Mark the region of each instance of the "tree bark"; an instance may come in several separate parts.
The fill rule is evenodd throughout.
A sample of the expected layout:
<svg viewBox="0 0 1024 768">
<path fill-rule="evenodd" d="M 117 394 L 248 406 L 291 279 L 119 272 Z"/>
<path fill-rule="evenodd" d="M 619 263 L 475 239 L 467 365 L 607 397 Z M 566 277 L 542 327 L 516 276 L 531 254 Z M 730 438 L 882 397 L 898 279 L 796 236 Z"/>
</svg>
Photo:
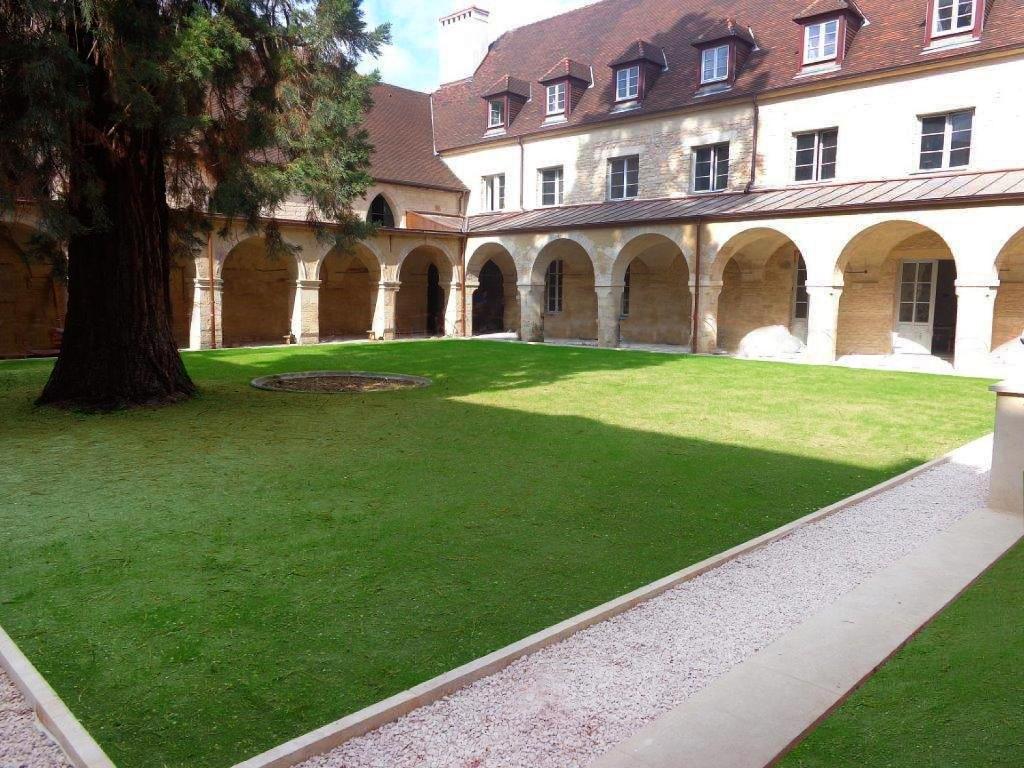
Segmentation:
<svg viewBox="0 0 1024 768">
<path fill-rule="evenodd" d="M 68 249 L 68 310 L 60 356 L 37 403 L 87 410 L 107 410 L 172 403 L 195 395 L 196 389 L 186 372 L 174 340 L 171 315 L 170 282 L 169 211 L 166 199 L 162 146 L 157 130 L 122 129 L 114 146 L 93 146 L 84 152 L 84 158 L 105 182 L 101 193 L 108 222 L 95 222 L 94 208 L 85 202 L 86 190 L 71 189 L 70 200 L 79 221 L 93 224 L 85 233 L 70 238 Z M 76 183 L 72 170 L 70 187 Z"/>
</svg>

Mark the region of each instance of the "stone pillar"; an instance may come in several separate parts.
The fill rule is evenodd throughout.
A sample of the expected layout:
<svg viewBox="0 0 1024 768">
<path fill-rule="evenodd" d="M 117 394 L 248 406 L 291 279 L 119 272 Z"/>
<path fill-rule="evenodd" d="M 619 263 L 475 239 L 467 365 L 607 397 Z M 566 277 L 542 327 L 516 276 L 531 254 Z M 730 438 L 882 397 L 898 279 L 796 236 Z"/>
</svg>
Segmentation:
<svg viewBox="0 0 1024 768">
<path fill-rule="evenodd" d="M 990 388 L 997 394 L 989 506 L 993 509 L 1010 512 L 1024 519 L 1024 381 L 1005 381 Z"/>
<path fill-rule="evenodd" d="M 446 302 L 444 324 L 444 336 L 460 336 L 464 335 L 462 332 L 462 302 L 463 288 L 460 281 L 453 280 L 446 292 Z"/>
<path fill-rule="evenodd" d="M 808 286 L 808 321 L 807 360 L 816 363 L 833 363 L 836 359 L 836 349 L 839 307 L 843 286 L 829 285 Z"/>
<path fill-rule="evenodd" d="M 989 365 L 993 327 L 994 309 L 998 288 L 998 281 L 979 284 L 963 284 L 957 280 L 956 290 L 957 298 L 957 312 L 955 346 L 955 368 L 959 371 L 967 371 L 983 375 Z"/>
<path fill-rule="evenodd" d="M 519 337 L 522 341 L 533 342 L 542 342 L 544 338 L 543 312 L 544 304 L 544 285 L 518 284 L 521 317 Z"/>
<path fill-rule="evenodd" d="M 394 340 L 396 336 L 396 318 L 397 296 L 400 286 L 400 282 L 381 281 L 378 285 L 378 294 L 374 309 L 372 328 L 374 338 L 381 340 Z"/>
<path fill-rule="evenodd" d="M 717 351 L 718 305 L 719 298 L 723 285 L 722 281 L 717 281 L 701 285 L 699 289 L 691 284 L 691 295 L 698 299 L 697 338 L 691 342 L 693 351 L 699 353 L 713 353 Z"/>
<path fill-rule="evenodd" d="M 291 332 L 297 344 L 314 344 L 319 343 L 319 291 L 321 280 L 303 280 L 299 279 L 296 283 L 291 325 Z"/>
<path fill-rule="evenodd" d="M 619 346 L 620 336 L 620 325 L 622 306 L 623 285 L 611 285 L 609 286 L 595 286 L 597 297 L 597 343 L 599 347 L 613 348 Z"/>
<path fill-rule="evenodd" d="M 473 336 L 475 332 L 473 321 L 473 302 L 476 292 L 479 288 L 479 282 L 471 277 L 465 284 L 466 308 L 464 322 L 463 333 L 465 337 L 469 338 Z"/>
<path fill-rule="evenodd" d="M 222 310 L 223 302 L 223 283 L 222 279 L 195 278 L 194 283 L 194 296 L 190 330 L 190 349 L 202 349 L 221 348 L 223 344 Z"/>
</svg>

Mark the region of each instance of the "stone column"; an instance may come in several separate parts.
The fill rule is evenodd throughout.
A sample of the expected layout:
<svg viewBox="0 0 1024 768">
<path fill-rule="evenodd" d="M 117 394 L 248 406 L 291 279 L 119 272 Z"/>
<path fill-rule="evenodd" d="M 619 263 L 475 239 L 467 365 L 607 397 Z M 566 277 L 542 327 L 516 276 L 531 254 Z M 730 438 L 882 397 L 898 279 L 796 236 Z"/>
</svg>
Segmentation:
<svg viewBox="0 0 1024 768">
<path fill-rule="evenodd" d="M 479 282 L 472 278 L 467 280 L 465 287 L 465 296 L 466 310 L 464 320 L 463 335 L 468 338 L 473 336 L 475 332 L 473 321 L 473 302 L 476 292 L 479 288 Z"/>
<path fill-rule="evenodd" d="M 808 324 L 807 359 L 812 363 L 835 363 L 839 305 L 844 286 L 828 285 L 808 285 L 806 289 L 808 294 Z"/>
<path fill-rule="evenodd" d="M 321 280 L 297 280 L 292 314 L 291 331 L 297 344 L 314 344 L 319 343 L 319 291 Z"/>
<path fill-rule="evenodd" d="M 223 283 L 222 279 L 195 278 L 194 283 L 194 297 L 190 328 L 190 349 L 204 349 L 219 348 L 223 346 L 222 308 L 223 304 Z"/>
<path fill-rule="evenodd" d="M 956 285 L 957 303 L 957 312 L 955 346 L 955 370 L 973 372 L 983 375 L 989 366 L 993 326 L 995 302 L 998 290 L 998 281 L 975 284 L 965 284 L 958 280 Z"/>
<path fill-rule="evenodd" d="M 533 342 L 542 342 L 544 338 L 543 311 L 544 303 L 544 285 L 518 284 L 521 317 L 519 337 L 522 341 Z"/>
<path fill-rule="evenodd" d="M 697 338 L 691 342 L 693 351 L 699 353 L 713 353 L 717 351 L 718 307 L 719 298 L 723 285 L 721 280 L 701 285 L 699 289 L 691 284 L 691 295 L 698 299 Z"/>
<path fill-rule="evenodd" d="M 989 506 L 993 509 L 1009 512 L 1024 519 L 1024 382 L 1011 380 L 1003 382 L 990 388 L 997 394 Z"/>
<path fill-rule="evenodd" d="M 446 302 L 444 324 L 444 336 L 462 336 L 462 302 L 463 288 L 460 281 L 453 280 L 446 292 Z"/>
<path fill-rule="evenodd" d="M 613 348 L 619 346 L 620 336 L 620 325 L 622 306 L 623 285 L 610 285 L 608 286 L 595 286 L 597 297 L 597 343 L 599 347 Z"/>
<path fill-rule="evenodd" d="M 397 295 L 400 288 L 400 282 L 382 281 L 378 285 L 378 294 L 374 309 L 372 328 L 374 338 L 381 340 L 394 340 L 396 336 L 396 317 Z"/>
</svg>

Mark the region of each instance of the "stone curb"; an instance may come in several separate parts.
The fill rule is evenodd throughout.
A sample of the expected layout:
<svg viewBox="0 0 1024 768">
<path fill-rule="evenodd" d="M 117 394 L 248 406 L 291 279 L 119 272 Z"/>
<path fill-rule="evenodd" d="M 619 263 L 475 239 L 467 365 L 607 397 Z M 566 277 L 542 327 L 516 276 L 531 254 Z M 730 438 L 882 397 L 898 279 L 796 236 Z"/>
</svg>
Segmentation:
<svg viewBox="0 0 1024 768">
<path fill-rule="evenodd" d="M 99 745 L 85 729 L 57 694 L 4 630 L 0 627 L 0 664 L 33 708 L 40 725 L 62 749 L 75 768 L 115 768 L 114 764 Z"/>
<path fill-rule="evenodd" d="M 787 536 L 795 530 L 823 519 L 845 508 L 884 492 L 950 460 L 977 442 L 990 440 L 992 436 L 986 436 L 856 494 L 714 556 L 529 636 L 521 640 L 271 749 L 238 764 L 233 768 L 288 768 L 310 758 L 324 753 L 352 739 L 365 734 L 505 668 L 518 659 L 558 642 L 588 627 L 622 613 L 682 583 L 697 577 L 754 550 Z"/>
</svg>

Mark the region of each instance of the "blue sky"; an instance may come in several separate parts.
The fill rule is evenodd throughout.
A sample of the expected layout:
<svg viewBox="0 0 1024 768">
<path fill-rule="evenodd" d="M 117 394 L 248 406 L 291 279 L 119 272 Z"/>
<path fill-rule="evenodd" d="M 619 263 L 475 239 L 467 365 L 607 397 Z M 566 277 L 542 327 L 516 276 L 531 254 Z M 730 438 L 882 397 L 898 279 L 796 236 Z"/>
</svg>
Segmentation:
<svg viewBox="0 0 1024 768">
<path fill-rule="evenodd" d="M 363 6 L 367 21 L 372 25 L 388 22 L 392 24 L 393 44 L 383 51 L 380 59 L 364 61 L 360 69 L 367 71 L 377 68 L 386 82 L 423 91 L 436 89 L 438 82 L 438 48 L 437 43 L 439 18 L 453 11 L 472 5 L 491 11 L 490 24 L 494 29 L 494 37 L 508 29 L 594 2 L 594 0 L 474 0 L 365 0 Z"/>
</svg>

